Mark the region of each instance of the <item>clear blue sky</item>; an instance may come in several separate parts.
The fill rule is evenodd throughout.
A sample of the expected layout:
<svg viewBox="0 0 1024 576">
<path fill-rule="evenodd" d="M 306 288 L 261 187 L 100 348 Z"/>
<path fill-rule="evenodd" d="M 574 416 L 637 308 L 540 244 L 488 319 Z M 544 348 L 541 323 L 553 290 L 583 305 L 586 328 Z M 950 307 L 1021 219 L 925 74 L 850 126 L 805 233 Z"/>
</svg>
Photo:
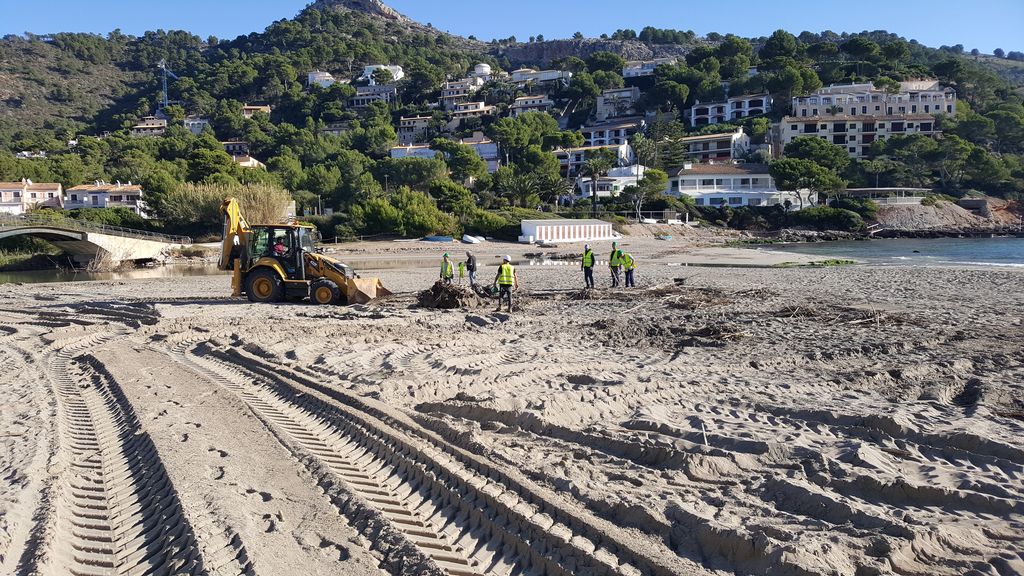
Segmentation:
<svg viewBox="0 0 1024 576">
<path fill-rule="evenodd" d="M 570 37 L 576 30 L 593 37 L 620 28 L 640 29 L 646 25 L 706 33 L 714 31 L 749 36 L 764 36 L 781 27 L 796 34 L 804 30 L 847 32 L 884 29 L 931 46 L 964 44 L 966 51 L 976 47 L 987 54 L 998 47 L 1008 50 L 1024 50 L 1024 0 L 972 0 L 964 2 L 945 0 L 860 0 L 838 4 L 823 0 L 736 0 L 699 4 L 682 0 L 565 0 L 556 3 L 550 0 L 391 0 L 386 3 L 414 19 L 462 36 L 474 35 L 483 40 L 514 35 L 520 40 L 542 33 L 547 39 Z M 150 3 L 124 0 L 0 0 L 0 34 L 19 34 L 27 31 L 41 34 L 62 31 L 105 33 L 117 27 L 129 35 L 157 29 L 184 29 L 204 37 L 212 35 L 225 39 L 261 30 L 275 20 L 292 17 L 307 4 L 307 0 L 180 0 Z"/>
</svg>

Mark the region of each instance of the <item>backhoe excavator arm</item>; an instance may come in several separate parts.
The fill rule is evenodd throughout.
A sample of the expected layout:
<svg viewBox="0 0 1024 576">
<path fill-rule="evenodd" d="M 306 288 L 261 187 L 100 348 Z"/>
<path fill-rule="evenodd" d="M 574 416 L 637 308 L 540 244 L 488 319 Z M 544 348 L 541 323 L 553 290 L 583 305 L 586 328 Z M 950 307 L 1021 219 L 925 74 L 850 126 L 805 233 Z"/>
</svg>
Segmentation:
<svg viewBox="0 0 1024 576">
<path fill-rule="evenodd" d="M 222 252 L 218 265 L 221 270 L 233 270 L 233 261 L 239 256 L 241 245 L 246 241 L 245 237 L 250 230 L 248 225 L 241 213 L 238 201 L 232 197 L 225 200 L 222 204 L 220 210 L 223 219 L 222 240 Z"/>
<path fill-rule="evenodd" d="M 235 297 L 241 296 L 241 266 L 240 257 L 244 246 L 248 240 L 249 226 L 242 215 L 237 199 L 230 197 L 223 202 L 220 209 L 223 221 L 222 238 L 222 251 L 217 267 L 222 270 L 232 270 L 232 290 Z"/>
</svg>

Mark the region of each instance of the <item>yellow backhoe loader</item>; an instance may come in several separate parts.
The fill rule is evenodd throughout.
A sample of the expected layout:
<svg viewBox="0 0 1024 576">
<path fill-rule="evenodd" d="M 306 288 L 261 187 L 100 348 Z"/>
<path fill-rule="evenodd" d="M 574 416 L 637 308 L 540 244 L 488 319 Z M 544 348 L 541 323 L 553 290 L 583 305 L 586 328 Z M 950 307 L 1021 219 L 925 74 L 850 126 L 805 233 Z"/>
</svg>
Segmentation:
<svg viewBox="0 0 1024 576">
<path fill-rule="evenodd" d="M 361 278 L 348 266 L 323 254 L 316 246 L 317 230 L 312 226 L 300 224 L 281 224 L 251 225 L 243 218 L 236 198 L 228 198 L 222 203 L 223 231 L 222 253 L 218 265 L 219 269 L 233 271 L 232 286 L 234 296 L 246 295 L 251 302 L 277 302 L 285 300 L 298 301 L 307 298 L 318 304 L 348 304 L 365 303 L 377 298 L 391 294 L 377 278 Z"/>
</svg>

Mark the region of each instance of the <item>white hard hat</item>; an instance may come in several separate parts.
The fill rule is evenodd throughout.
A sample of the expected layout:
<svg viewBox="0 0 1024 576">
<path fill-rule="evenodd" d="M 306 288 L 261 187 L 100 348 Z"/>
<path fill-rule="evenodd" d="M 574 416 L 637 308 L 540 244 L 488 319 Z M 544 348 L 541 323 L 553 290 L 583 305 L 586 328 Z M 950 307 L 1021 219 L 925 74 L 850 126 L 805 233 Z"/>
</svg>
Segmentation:
<svg viewBox="0 0 1024 576">
<path fill-rule="evenodd" d="M 503 261 L 511 262 L 511 258 L 509 255 L 505 255 L 504 257 L 503 255 Z"/>
</svg>

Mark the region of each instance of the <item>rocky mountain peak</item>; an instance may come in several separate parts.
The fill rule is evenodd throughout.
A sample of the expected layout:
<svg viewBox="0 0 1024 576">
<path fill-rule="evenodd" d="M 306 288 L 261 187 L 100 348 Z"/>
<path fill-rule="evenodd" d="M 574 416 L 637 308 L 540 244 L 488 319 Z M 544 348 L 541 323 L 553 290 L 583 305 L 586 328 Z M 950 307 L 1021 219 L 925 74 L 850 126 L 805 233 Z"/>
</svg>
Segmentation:
<svg viewBox="0 0 1024 576">
<path fill-rule="evenodd" d="M 355 11 L 400 22 L 411 22 L 411 20 L 397 11 L 390 7 L 380 0 L 318 0 L 312 4 L 311 8 L 322 10 L 326 9 L 345 10 Z"/>
</svg>

